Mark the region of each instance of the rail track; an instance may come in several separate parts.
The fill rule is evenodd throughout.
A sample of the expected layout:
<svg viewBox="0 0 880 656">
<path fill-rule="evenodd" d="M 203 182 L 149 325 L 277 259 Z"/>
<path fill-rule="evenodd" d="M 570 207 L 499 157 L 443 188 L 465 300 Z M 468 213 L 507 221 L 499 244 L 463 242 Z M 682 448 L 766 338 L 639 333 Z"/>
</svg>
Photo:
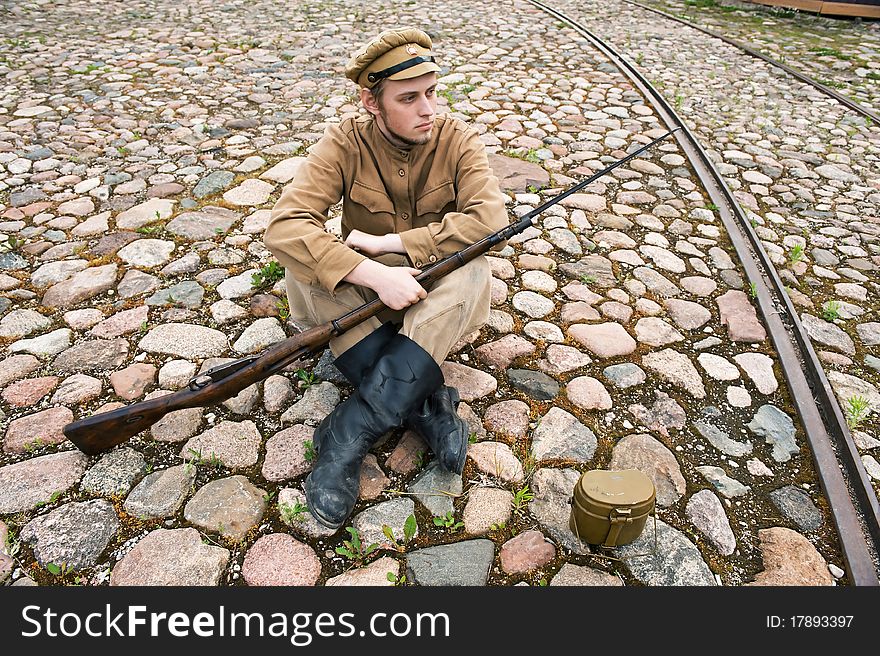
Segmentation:
<svg viewBox="0 0 880 656">
<path fill-rule="evenodd" d="M 868 108 L 800 71 L 761 52 L 743 43 L 659 9 L 646 5 L 635 0 L 620 0 L 625 3 L 662 16 L 668 19 L 692 28 L 737 48 L 748 54 L 784 71 L 804 83 L 817 89 L 853 111 L 876 122 L 880 123 L 880 114 Z"/>
<path fill-rule="evenodd" d="M 739 258 L 757 294 L 758 305 L 779 358 L 795 407 L 803 425 L 821 484 L 828 499 L 850 580 L 855 585 L 878 586 L 877 554 L 880 549 L 880 507 L 841 410 L 809 339 L 775 269 L 747 217 L 706 152 L 670 104 L 622 53 L 573 18 L 537 0 L 528 0 L 531 4 L 570 26 L 613 62 L 643 95 L 669 129 L 680 128 L 674 135 L 718 211 Z M 783 69 L 802 80 L 832 95 L 848 107 L 865 115 L 872 115 L 870 111 L 803 75 L 733 41 L 732 44 Z M 729 43 L 729 39 L 692 25 Z"/>
</svg>

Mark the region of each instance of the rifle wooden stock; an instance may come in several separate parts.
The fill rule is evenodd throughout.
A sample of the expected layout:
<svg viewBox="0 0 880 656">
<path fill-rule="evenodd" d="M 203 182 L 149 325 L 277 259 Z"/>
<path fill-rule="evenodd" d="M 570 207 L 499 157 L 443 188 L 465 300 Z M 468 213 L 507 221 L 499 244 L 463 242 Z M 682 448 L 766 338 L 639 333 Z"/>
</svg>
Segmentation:
<svg viewBox="0 0 880 656">
<path fill-rule="evenodd" d="M 330 340 L 387 308 L 379 299 L 375 299 L 338 318 L 307 330 L 274 345 L 258 356 L 251 356 L 216 367 L 195 377 L 186 389 L 78 420 L 64 426 L 63 434 L 84 453 L 93 455 L 109 449 L 153 425 L 167 414 L 182 409 L 207 406 L 234 396 L 247 387 L 266 378 L 298 360 L 313 354 L 324 348 Z M 672 130 L 565 191 L 499 231 L 424 269 L 416 280 L 424 286 L 428 286 L 532 225 L 533 219 L 549 207 L 593 182 L 610 171 L 635 157 L 674 132 Z"/>
</svg>

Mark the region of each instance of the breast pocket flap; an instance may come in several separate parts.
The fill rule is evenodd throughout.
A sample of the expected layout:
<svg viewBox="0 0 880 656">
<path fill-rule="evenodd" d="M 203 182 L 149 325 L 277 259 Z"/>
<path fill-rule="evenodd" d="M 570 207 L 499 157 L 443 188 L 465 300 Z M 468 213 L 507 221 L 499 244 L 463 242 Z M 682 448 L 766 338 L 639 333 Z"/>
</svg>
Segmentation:
<svg viewBox="0 0 880 656">
<path fill-rule="evenodd" d="M 372 213 L 385 213 L 394 214 L 394 207 L 392 201 L 384 192 L 376 190 L 355 182 L 352 186 L 350 192 L 350 199 L 354 202 L 364 207 Z"/>
</svg>

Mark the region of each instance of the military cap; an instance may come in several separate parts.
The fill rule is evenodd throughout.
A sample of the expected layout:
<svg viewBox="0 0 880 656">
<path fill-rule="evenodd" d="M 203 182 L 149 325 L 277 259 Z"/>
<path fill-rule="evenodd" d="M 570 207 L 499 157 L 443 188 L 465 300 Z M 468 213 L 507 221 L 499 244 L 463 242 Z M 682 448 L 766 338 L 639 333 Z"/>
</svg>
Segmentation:
<svg viewBox="0 0 880 656">
<path fill-rule="evenodd" d="M 430 37 L 421 30 L 413 28 L 385 31 L 360 48 L 349 61 L 346 67 L 346 76 L 358 85 L 370 89 L 382 79 L 402 80 L 417 77 L 430 72 L 439 72 L 440 68 L 435 62 L 431 49 L 432 45 Z"/>
</svg>

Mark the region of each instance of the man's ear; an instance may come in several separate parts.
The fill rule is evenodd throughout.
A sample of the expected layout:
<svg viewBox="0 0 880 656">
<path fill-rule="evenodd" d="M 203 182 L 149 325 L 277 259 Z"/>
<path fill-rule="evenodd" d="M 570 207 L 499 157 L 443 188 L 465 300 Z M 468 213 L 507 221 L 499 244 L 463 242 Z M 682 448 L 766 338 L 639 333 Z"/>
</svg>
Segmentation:
<svg viewBox="0 0 880 656">
<path fill-rule="evenodd" d="M 375 97 L 369 89 L 361 88 L 360 91 L 360 95 L 361 101 L 366 110 L 374 116 L 378 116 L 381 113 Z"/>
</svg>

